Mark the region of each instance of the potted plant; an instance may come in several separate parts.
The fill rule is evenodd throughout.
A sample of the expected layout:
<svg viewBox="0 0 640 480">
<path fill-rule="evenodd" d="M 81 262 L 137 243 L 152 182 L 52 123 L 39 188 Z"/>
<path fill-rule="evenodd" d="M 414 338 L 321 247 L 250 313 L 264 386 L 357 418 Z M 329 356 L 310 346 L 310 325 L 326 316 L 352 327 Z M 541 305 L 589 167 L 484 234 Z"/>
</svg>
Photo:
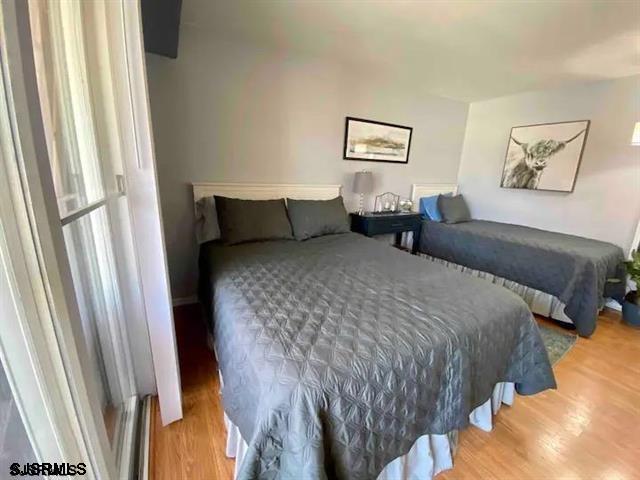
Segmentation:
<svg viewBox="0 0 640 480">
<path fill-rule="evenodd" d="M 626 294 L 622 307 L 623 318 L 627 324 L 635 326 L 640 326 L 640 296 L 638 290 L 640 287 L 640 252 L 636 251 L 633 251 L 630 260 L 625 262 L 626 270 L 630 278 L 636 284 L 636 289 L 631 291 Z"/>
</svg>

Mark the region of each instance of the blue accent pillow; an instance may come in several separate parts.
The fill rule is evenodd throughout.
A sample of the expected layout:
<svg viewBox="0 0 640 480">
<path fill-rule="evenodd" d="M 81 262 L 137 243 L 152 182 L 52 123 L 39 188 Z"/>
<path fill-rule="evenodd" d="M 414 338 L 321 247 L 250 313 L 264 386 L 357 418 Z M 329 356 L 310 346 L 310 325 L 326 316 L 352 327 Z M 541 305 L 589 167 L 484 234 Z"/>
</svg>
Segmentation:
<svg viewBox="0 0 640 480">
<path fill-rule="evenodd" d="M 419 213 L 425 218 L 434 221 L 438 222 L 442 222 L 443 220 L 442 216 L 438 207 L 438 197 L 441 195 L 434 195 L 427 197 L 421 197 L 419 203 Z M 452 196 L 452 192 L 448 193 L 445 193 L 444 196 Z"/>
</svg>

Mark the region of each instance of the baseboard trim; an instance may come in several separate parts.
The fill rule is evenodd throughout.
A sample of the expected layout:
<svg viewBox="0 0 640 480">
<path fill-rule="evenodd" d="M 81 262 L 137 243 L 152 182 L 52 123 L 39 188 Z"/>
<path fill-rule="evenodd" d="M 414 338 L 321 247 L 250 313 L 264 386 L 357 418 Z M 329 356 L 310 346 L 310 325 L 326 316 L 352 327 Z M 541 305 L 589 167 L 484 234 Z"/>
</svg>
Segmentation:
<svg viewBox="0 0 640 480">
<path fill-rule="evenodd" d="M 198 299 L 197 295 L 191 295 L 193 296 L 181 297 L 177 297 L 172 299 L 172 304 L 174 307 L 177 306 L 188 305 L 198 303 Z"/>
</svg>

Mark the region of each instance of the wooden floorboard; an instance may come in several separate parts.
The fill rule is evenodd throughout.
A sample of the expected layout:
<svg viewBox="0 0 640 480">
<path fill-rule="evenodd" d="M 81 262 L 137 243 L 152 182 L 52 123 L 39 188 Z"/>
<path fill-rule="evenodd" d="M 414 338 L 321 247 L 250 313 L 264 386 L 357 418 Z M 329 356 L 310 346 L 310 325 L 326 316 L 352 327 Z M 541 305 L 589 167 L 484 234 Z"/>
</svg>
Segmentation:
<svg viewBox="0 0 640 480">
<path fill-rule="evenodd" d="M 516 479 L 591 479 L 614 480 L 640 479 L 640 331 L 622 323 L 617 312 L 609 311 L 600 316 L 597 330 L 590 340 L 579 338 L 575 346 L 554 368 L 559 389 L 528 397 L 517 397 L 514 407 L 504 407 L 496 417 L 493 431 L 487 434 L 472 426 L 461 433 L 453 470 L 438 475 L 438 480 Z M 225 457 L 225 432 L 214 359 L 206 344 L 206 333 L 199 306 L 176 307 L 175 315 L 183 390 L 184 419 L 166 427 L 161 425 L 157 401 L 153 401 L 152 416 L 150 466 L 151 478 L 155 480 L 196 479 L 232 480 L 235 462 Z"/>
<path fill-rule="evenodd" d="M 189 479 L 232 479 L 234 470 L 234 461 L 225 457 L 226 433 L 223 421 L 223 415 L 219 392 L 220 388 L 213 354 L 206 345 L 206 331 L 198 304 L 174 308 L 183 395 L 183 409 L 184 419 L 162 428 L 156 397 L 153 400 L 152 435 L 150 449 L 150 464 L 151 479 L 164 480 Z"/>
</svg>

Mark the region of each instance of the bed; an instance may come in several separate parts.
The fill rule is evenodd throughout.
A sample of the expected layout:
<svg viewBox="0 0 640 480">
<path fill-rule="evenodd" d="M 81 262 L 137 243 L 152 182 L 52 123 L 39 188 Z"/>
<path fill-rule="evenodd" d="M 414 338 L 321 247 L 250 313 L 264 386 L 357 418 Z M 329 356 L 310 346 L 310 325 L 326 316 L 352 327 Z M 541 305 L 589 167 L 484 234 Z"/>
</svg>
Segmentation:
<svg viewBox="0 0 640 480">
<path fill-rule="evenodd" d="M 579 335 L 587 337 L 594 333 L 598 313 L 608 296 L 621 301 L 624 294 L 624 255 L 621 248 L 610 243 L 522 226 L 482 220 L 476 220 L 454 224 L 448 224 L 423 220 L 418 251 L 429 259 L 491 280 L 513 290 L 527 300 L 534 311 L 574 325 Z M 414 185 L 412 196 L 416 198 L 455 190 L 455 185 Z"/>
<path fill-rule="evenodd" d="M 381 242 L 353 233 L 342 233 L 303 241 L 280 240 L 225 246 L 213 240 L 200 246 L 200 297 L 207 310 L 223 386 L 222 395 L 228 430 L 228 454 L 236 457 L 236 478 L 314 478 L 363 479 L 429 478 L 442 469 L 450 468 L 457 430 L 472 424 L 490 430 L 491 414 L 502 402 L 511 403 L 514 392 L 530 395 L 556 386 L 553 375 L 537 326 L 526 304 L 512 292 L 399 251 Z M 217 190 L 212 184 L 193 190 L 196 199 Z M 330 198 L 336 194 L 330 188 L 315 191 L 315 198 Z M 247 199 L 252 194 L 238 186 L 230 196 Z"/>
</svg>

